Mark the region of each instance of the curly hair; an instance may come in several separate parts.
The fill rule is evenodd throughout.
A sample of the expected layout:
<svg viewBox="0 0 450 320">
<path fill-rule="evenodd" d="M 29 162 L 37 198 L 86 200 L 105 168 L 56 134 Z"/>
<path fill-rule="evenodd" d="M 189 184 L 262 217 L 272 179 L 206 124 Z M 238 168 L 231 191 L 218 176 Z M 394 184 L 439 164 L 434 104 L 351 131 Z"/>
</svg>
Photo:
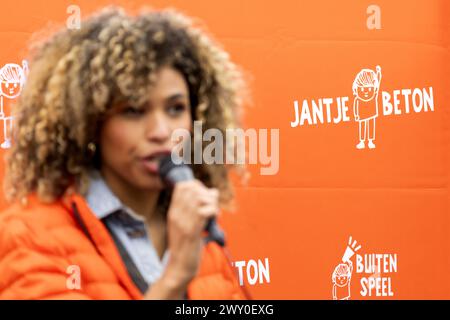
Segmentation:
<svg viewBox="0 0 450 320">
<path fill-rule="evenodd" d="M 204 129 L 215 128 L 223 131 L 240 126 L 242 106 L 248 96 L 248 88 L 244 79 L 244 72 L 230 60 L 229 55 L 206 31 L 196 25 L 194 20 L 171 8 L 158 11 L 142 11 L 136 15 L 128 15 L 123 8 L 112 6 L 103 9 L 83 21 L 79 29 L 63 29 L 38 45 L 31 59 L 29 76 L 17 104 L 16 124 L 13 134 L 14 142 L 6 157 L 5 196 L 8 201 L 19 199 L 25 202 L 28 194 L 35 191 L 42 202 L 53 202 L 73 187 L 83 195 L 88 189 L 88 171 L 94 167 L 96 162 L 88 146 L 90 142 L 95 141 L 107 113 L 117 103 L 126 102 L 135 105 L 146 103 L 149 88 L 155 80 L 155 74 L 160 66 L 171 66 L 183 75 L 188 85 L 193 120 L 201 120 Z M 241 165 L 193 165 L 194 175 L 208 186 L 220 189 L 220 206 L 226 207 L 232 203 L 233 191 L 228 172 L 234 167 L 242 177 L 246 169 Z M 227 147 L 237 148 L 233 141 L 226 141 Z"/>
</svg>

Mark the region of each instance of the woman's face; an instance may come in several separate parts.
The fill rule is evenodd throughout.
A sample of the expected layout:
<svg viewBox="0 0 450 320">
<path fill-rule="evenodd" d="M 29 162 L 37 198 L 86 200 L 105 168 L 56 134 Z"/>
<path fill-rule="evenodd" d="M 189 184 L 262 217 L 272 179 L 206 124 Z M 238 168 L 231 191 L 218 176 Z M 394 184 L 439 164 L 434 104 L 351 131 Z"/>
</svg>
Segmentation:
<svg viewBox="0 0 450 320">
<path fill-rule="evenodd" d="M 177 142 L 171 140 L 172 132 L 176 129 L 185 129 L 191 132 L 192 120 L 189 101 L 189 93 L 187 84 L 181 73 L 170 67 L 161 67 L 157 73 L 156 81 L 149 94 L 148 104 L 140 108 L 136 108 L 125 104 L 115 107 L 102 126 L 100 137 L 101 163 L 101 169 L 102 173 L 126 183 L 134 188 L 145 190 L 160 190 L 163 186 L 158 174 L 158 162 L 162 155 L 169 154 Z"/>
</svg>

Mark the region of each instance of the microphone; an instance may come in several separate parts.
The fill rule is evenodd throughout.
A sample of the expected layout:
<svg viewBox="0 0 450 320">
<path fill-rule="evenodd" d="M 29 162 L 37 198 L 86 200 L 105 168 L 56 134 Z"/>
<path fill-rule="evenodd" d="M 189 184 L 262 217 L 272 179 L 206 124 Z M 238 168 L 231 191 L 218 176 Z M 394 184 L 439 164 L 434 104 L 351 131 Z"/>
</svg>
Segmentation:
<svg viewBox="0 0 450 320">
<path fill-rule="evenodd" d="M 174 187 L 176 183 L 184 181 L 194 180 L 194 175 L 191 168 L 187 165 L 182 162 L 181 157 L 178 165 L 172 161 L 172 156 L 169 154 L 161 159 L 159 166 L 159 174 L 161 178 L 170 188 Z M 205 228 L 208 233 L 208 237 L 223 247 L 225 246 L 225 237 L 224 233 L 217 224 L 215 217 L 209 219 Z"/>
</svg>

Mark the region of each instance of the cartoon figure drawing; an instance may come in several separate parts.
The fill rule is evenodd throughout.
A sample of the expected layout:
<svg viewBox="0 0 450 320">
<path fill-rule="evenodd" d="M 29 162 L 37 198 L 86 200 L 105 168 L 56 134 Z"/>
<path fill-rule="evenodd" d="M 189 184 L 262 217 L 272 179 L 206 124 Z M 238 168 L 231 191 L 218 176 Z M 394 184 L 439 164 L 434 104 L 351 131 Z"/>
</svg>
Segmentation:
<svg viewBox="0 0 450 320">
<path fill-rule="evenodd" d="M 349 300 L 351 296 L 350 289 L 351 279 L 353 268 L 353 264 L 350 259 L 362 246 L 356 246 L 357 244 L 356 240 L 352 242 L 352 236 L 349 237 L 348 245 L 342 258 L 342 263 L 339 263 L 335 268 L 332 275 L 332 279 L 333 287 L 332 292 L 333 300 Z"/>
<path fill-rule="evenodd" d="M 355 78 L 352 87 L 355 98 L 354 99 L 353 108 L 355 120 L 359 122 L 359 142 L 356 146 L 357 149 L 364 149 L 366 140 L 368 140 L 368 148 L 373 149 L 376 147 L 373 141 L 375 140 L 375 131 L 376 126 L 375 121 L 378 116 L 378 96 L 381 80 L 381 67 L 376 65 L 376 72 L 370 69 L 362 69 Z"/>
<path fill-rule="evenodd" d="M 333 283 L 333 300 L 349 300 L 351 295 L 350 294 L 350 285 L 353 268 L 352 262 L 350 261 L 344 263 L 340 263 L 335 269 L 333 273 L 332 279 Z"/>
<path fill-rule="evenodd" d="M 0 120 L 3 120 L 3 140 L 0 145 L 1 148 L 5 149 L 11 147 L 11 141 L 10 134 L 12 131 L 13 121 L 13 117 L 11 108 L 12 100 L 19 96 L 25 83 L 28 72 L 28 64 L 26 60 L 22 60 L 22 66 L 12 63 L 5 64 L 0 70 Z"/>
</svg>

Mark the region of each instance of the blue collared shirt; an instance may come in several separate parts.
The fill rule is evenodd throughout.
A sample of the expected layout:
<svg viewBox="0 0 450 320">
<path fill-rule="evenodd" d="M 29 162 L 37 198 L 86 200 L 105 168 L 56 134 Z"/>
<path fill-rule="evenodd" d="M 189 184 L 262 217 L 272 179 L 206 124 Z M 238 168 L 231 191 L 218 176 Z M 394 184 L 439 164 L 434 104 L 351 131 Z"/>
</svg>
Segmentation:
<svg viewBox="0 0 450 320">
<path fill-rule="evenodd" d="M 89 206 L 98 219 L 105 223 L 110 231 L 123 245 L 146 282 L 149 285 L 159 279 L 166 267 L 170 252 L 166 250 L 161 261 L 148 233 L 145 219 L 137 214 L 130 208 L 124 205 L 114 194 L 108 186 L 98 170 L 94 170 L 90 172 L 90 182 L 88 191 L 86 195 L 86 199 Z"/>
</svg>

